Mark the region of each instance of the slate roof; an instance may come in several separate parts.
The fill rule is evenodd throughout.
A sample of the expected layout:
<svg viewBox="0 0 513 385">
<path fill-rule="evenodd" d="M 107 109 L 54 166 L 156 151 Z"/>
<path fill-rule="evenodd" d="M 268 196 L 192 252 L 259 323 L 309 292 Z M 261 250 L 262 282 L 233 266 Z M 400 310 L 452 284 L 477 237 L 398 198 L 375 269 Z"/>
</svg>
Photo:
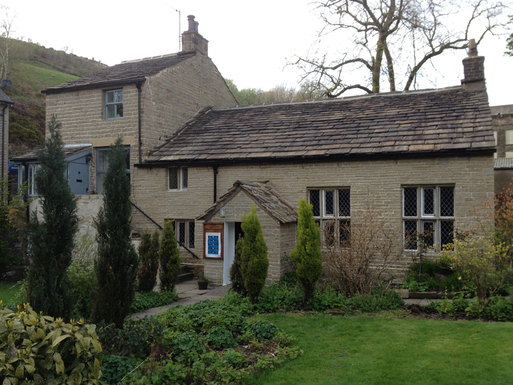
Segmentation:
<svg viewBox="0 0 513 385">
<path fill-rule="evenodd" d="M 124 62 L 93 73 L 76 80 L 65 83 L 55 87 L 52 87 L 42 91 L 43 93 L 50 94 L 88 88 L 94 88 L 102 86 L 117 85 L 132 83 L 139 81 L 144 81 L 146 76 L 150 76 L 184 61 L 194 56 L 196 52 L 180 52 L 178 53 L 156 57 Z"/>
<path fill-rule="evenodd" d="M 5 94 L 3 90 L 0 89 L 0 103 L 9 104 L 14 104 L 14 102 Z"/>
<path fill-rule="evenodd" d="M 287 103 L 253 106 L 242 106 L 227 108 L 212 108 L 201 111 L 178 132 L 162 145 L 153 149 L 145 163 L 149 166 L 183 163 L 190 164 L 217 164 L 225 162 L 266 161 L 301 159 L 395 156 L 402 154 L 434 154 L 482 151 L 492 152 L 495 148 L 490 111 L 486 90 L 469 92 L 462 87 L 453 87 L 444 89 L 388 93 L 304 103 Z"/>
<path fill-rule="evenodd" d="M 63 151 L 65 158 L 66 158 L 92 148 L 92 145 L 85 145 L 81 146 L 77 146 L 63 147 Z M 19 156 L 13 158 L 13 162 L 20 162 L 35 161 L 38 159 L 37 152 L 39 150 L 34 150 Z"/>
<path fill-rule="evenodd" d="M 224 206 L 236 196 L 239 192 L 244 192 L 261 208 L 270 216 L 280 223 L 295 223 L 298 219 L 298 215 L 292 206 L 287 201 L 283 199 L 275 189 L 271 182 L 267 181 L 260 182 L 236 181 L 232 187 L 212 206 L 196 219 L 208 221 Z"/>
</svg>

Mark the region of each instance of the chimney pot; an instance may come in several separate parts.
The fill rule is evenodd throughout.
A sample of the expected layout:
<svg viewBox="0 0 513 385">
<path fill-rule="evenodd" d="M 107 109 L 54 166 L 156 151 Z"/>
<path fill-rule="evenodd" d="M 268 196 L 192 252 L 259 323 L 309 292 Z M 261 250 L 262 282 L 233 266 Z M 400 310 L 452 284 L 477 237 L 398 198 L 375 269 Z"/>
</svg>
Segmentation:
<svg viewBox="0 0 513 385">
<path fill-rule="evenodd" d="M 471 57 L 478 56 L 477 46 L 475 40 L 476 39 L 470 39 L 469 44 L 468 56 Z"/>
<path fill-rule="evenodd" d="M 195 16 L 193 15 L 188 15 L 188 31 L 191 32 L 197 32 L 197 29 L 195 20 Z"/>
<path fill-rule="evenodd" d="M 196 51 L 208 56 L 208 41 L 200 35 L 198 31 L 198 27 L 199 23 L 195 21 L 195 16 L 189 14 L 188 19 L 188 30 L 182 33 L 182 52 L 189 52 Z"/>
<path fill-rule="evenodd" d="M 471 91 L 479 89 L 486 89 L 484 71 L 484 57 L 478 56 L 477 47 L 475 39 L 470 39 L 468 46 L 468 57 L 463 59 L 464 74 L 464 78 L 461 82 L 464 87 L 468 90 Z"/>
</svg>

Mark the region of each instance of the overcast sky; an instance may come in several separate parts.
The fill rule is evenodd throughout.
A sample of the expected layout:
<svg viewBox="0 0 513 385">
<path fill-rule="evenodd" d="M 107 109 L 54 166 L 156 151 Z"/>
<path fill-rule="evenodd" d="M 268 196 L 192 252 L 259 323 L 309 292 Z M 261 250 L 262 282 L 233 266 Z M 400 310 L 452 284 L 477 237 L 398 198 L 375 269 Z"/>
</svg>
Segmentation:
<svg viewBox="0 0 513 385">
<path fill-rule="evenodd" d="M 297 55 L 305 56 L 313 44 L 322 25 L 311 0 L 266 0 L 252 1 L 230 0 L 150 0 L 134 2 L 115 0 L 64 1 L 60 0 L 0 0 L 0 4 L 10 7 L 10 14 L 15 16 L 13 25 L 14 37 L 32 41 L 56 49 L 65 49 L 77 55 L 98 60 L 109 65 L 117 64 L 122 61 L 177 52 L 179 41 L 179 9 L 181 16 L 181 31 L 187 30 L 187 15 L 195 15 L 199 26 L 199 31 L 209 42 L 209 55 L 224 77 L 232 79 L 239 88 L 258 88 L 266 90 L 282 84 L 296 88 L 301 74 L 294 67 L 285 65 Z M 513 104 L 513 58 L 504 56 L 506 36 L 498 38 L 488 37 L 479 48 L 479 54 L 485 56 L 485 68 L 490 105 Z M 462 59 L 467 55 L 462 50 L 454 54 L 444 55 L 443 64 L 435 63 L 441 70 L 432 74 L 435 87 L 459 85 L 463 75 Z M 341 40 L 334 40 L 334 45 L 343 44 Z"/>
</svg>

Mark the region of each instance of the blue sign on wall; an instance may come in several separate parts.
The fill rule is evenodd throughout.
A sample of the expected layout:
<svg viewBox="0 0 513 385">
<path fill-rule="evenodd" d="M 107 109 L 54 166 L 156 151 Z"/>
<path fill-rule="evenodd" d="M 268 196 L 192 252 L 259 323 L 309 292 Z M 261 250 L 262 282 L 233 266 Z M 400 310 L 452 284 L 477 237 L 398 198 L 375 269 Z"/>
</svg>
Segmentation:
<svg viewBox="0 0 513 385">
<path fill-rule="evenodd" d="M 208 254 L 217 255 L 219 254 L 219 236 L 215 235 L 209 235 L 208 238 Z"/>
</svg>

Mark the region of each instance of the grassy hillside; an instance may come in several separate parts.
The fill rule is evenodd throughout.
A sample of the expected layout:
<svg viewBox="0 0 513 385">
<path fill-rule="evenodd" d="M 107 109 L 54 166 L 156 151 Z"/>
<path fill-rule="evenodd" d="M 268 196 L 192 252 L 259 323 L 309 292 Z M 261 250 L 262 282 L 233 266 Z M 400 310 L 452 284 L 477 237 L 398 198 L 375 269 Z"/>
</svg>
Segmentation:
<svg viewBox="0 0 513 385">
<path fill-rule="evenodd" d="M 108 67 L 99 62 L 36 44 L 12 39 L 10 43 L 10 72 L 8 77 L 12 82 L 12 86 L 2 89 L 15 103 L 10 112 L 10 135 L 9 139 L 10 151 L 10 156 L 15 156 L 25 151 L 39 147 L 44 143 L 45 121 L 45 96 L 40 92 L 44 89 L 64 83 L 101 69 Z"/>
</svg>

